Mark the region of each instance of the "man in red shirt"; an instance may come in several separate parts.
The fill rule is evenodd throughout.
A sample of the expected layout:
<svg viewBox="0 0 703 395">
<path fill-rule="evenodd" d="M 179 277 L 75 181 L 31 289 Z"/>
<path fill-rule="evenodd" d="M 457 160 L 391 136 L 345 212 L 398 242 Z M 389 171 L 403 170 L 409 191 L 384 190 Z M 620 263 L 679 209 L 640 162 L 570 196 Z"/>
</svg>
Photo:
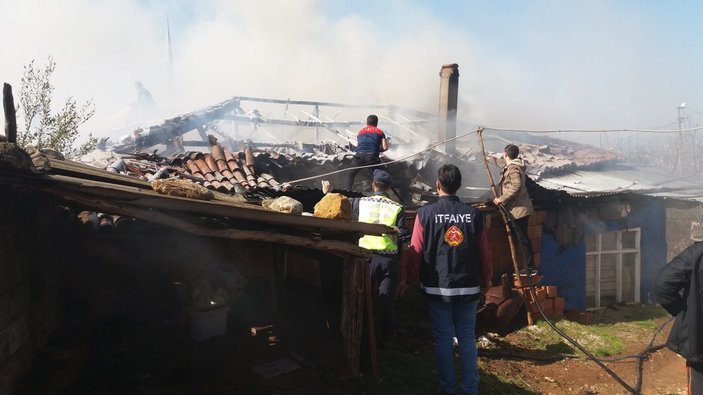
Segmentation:
<svg viewBox="0 0 703 395">
<path fill-rule="evenodd" d="M 388 150 L 388 143 L 385 135 L 383 131 L 377 127 L 378 123 L 378 117 L 372 114 L 367 117 L 367 126 L 361 129 L 357 135 L 357 143 L 356 152 L 352 162 L 352 167 L 372 165 L 377 165 L 381 163 L 379 156 L 381 152 Z M 367 169 L 353 169 L 349 171 L 347 181 L 346 190 L 351 191 L 353 187 L 355 176 L 361 170 L 363 170 L 370 175 L 365 179 L 372 179 L 373 166 Z"/>
</svg>

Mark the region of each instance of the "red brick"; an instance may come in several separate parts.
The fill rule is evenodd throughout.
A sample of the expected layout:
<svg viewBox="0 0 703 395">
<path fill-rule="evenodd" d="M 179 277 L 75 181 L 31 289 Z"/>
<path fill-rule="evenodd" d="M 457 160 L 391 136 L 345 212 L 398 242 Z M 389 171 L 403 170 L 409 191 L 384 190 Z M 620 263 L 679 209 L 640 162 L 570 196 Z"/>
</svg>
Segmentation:
<svg viewBox="0 0 703 395">
<path fill-rule="evenodd" d="M 558 296 L 557 293 L 557 286 L 552 285 L 544 287 L 546 288 L 547 297 L 550 298 L 555 298 Z"/>
<path fill-rule="evenodd" d="M 554 299 L 554 307 L 555 313 L 559 316 L 563 316 L 565 302 L 563 297 L 557 297 L 555 298 Z"/>
</svg>

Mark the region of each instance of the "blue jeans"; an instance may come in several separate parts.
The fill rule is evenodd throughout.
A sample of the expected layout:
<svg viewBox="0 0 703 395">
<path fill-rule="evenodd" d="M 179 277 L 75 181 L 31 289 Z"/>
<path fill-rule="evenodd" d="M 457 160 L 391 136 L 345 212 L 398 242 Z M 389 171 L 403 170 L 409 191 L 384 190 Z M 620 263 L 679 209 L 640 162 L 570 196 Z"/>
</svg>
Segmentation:
<svg viewBox="0 0 703 395">
<path fill-rule="evenodd" d="M 432 322 L 433 331 L 436 343 L 436 351 L 440 390 L 444 393 L 452 394 L 457 392 L 454 363 L 453 337 L 457 337 L 459 346 L 460 380 L 460 390 L 467 394 L 478 394 L 478 356 L 475 335 L 476 315 L 478 300 L 469 300 L 446 302 L 427 298 L 427 303 Z"/>
</svg>

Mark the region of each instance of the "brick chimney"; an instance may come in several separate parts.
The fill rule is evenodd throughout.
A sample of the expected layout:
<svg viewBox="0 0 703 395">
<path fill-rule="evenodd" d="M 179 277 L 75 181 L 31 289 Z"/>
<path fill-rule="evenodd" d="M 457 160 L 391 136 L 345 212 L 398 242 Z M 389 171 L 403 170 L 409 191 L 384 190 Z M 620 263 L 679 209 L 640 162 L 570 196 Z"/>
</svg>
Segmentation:
<svg viewBox="0 0 703 395">
<path fill-rule="evenodd" d="M 438 141 L 442 141 L 456 137 L 457 102 L 458 96 L 458 83 L 459 77 L 458 64 L 447 64 L 442 66 L 440 73 L 439 117 Z M 450 155 L 454 155 L 456 152 L 454 139 L 438 147 Z"/>
</svg>

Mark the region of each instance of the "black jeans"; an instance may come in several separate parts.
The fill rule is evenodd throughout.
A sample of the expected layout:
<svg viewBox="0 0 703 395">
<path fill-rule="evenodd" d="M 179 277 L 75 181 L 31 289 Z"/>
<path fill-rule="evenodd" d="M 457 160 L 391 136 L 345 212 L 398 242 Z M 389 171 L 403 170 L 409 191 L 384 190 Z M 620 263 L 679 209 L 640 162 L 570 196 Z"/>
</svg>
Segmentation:
<svg viewBox="0 0 703 395">
<path fill-rule="evenodd" d="M 377 320 L 379 333 L 382 338 L 389 336 L 393 330 L 394 324 L 393 303 L 395 290 L 399 272 L 399 254 L 378 254 L 374 253 L 370 259 L 369 266 L 372 284 L 376 285 L 378 306 Z"/>
<path fill-rule="evenodd" d="M 533 250 L 531 242 L 528 236 L 528 228 L 529 216 L 526 216 L 515 220 L 518 229 L 513 229 L 513 232 L 515 232 L 518 241 L 521 246 L 521 251 L 524 255 L 526 267 L 527 269 L 531 270 L 535 268 L 533 256 Z M 517 235 L 517 232 L 521 232 L 523 235 Z"/>
<path fill-rule="evenodd" d="M 357 153 L 352 160 L 352 167 L 365 166 L 369 165 L 380 164 L 381 162 L 378 154 L 368 153 Z M 354 169 L 349 171 L 348 173 L 346 189 L 348 191 L 353 191 L 354 180 L 356 176 L 359 171 L 363 171 L 363 174 L 368 174 L 367 179 L 370 182 L 373 178 L 373 173 L 374 167 L 370 167 L 365 169 Z"/>
<path fill-rule="evenodd" d="M 703 394 L 703 363 L 687 363 L 688 373 L 688 393 L 694 395 L 699 394 Z"/>
</svg>

